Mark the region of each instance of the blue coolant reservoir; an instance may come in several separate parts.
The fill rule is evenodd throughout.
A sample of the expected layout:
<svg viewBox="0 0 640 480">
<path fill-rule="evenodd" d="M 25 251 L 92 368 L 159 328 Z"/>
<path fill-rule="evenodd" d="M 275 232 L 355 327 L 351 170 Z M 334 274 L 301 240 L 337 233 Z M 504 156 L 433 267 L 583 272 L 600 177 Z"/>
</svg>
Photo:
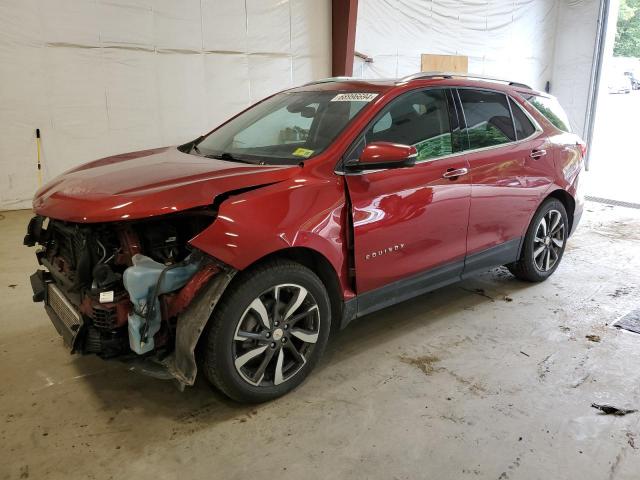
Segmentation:
<svg viewBox="0 0 640 480">
<path fill-rule="evenodd" d="M 132 257 L 133 266 L 126 269 L 123 275 L 123 282 L 126 289 L 134 306 L 133 312 L 128 315 L 128 327 L 130 347 L 133 351 L 139 354 L 144 354 L 154 349 L 154 335 L 159 331 L 161 324 L 161 314 L 159 302 L 157 295 L 153 300 L 155 304 L 152 314 L 147 320 L 148 324 L 147 338 L 144 342 L 141 331 L 146 319 L 140 313 L 149 311 L 147 303 L 153 294 L 162 273 L 166 269 L 157 291 L 158 295 L 168 293 L 182 288 L 198 269 L 200 261 L 190 261 L 191 255 L 181 265 L 168 267 L 144 255 L 137 254 Z"/>
</svg>

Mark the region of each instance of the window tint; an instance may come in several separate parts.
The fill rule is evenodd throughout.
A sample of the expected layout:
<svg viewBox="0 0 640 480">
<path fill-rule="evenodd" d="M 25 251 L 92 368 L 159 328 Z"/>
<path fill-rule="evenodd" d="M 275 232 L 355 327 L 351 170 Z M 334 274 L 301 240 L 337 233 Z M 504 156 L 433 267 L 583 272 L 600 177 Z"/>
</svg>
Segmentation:
<svg viewBox="0 0 640 480">
<path fill-rule="evenodd" d="M 546 97 L 533 95 L 529 95 L 524 98 L 532 105 L 557 128 L 566 132 L 571 132 L 571 129 L 568 117 L 555 97 Z"/>
<path fill-rule="evenodd" d="M 452 139 L 447 106 L 446 91 L 437 89 L 414 92 L 404 95 L 393 101 L 382 111 L 377 120 L 365 133 L 365 142 L 369 143 L 381 141 L 398 143 L 415 146 L 418 152 L 418 161 L 449 155 L 453 152 Z M 355 148 L 350 157 L 357 156 L 360 152 L 361 148 Z"/>
<path fill-rule="evenodd" d="M 509 98 L 509 101 L 513 115 L 514 122 L 516 130 L 516 135 L 518 140 L 525 139 L 532 135 L 535 131 L 535 127 L 524 112 L 520 106 L 516 102 Z"/>
<path fill-rule="evenodd" d="M 516 140 L 514 128 L 506 96 L 502 93 L 465 89 L 459 89 L 459 95 L 463 108 L 467 126 L 466 130 L 468 135 L 470 148 L 475 149 L 507 143 Z"/>
</svg>

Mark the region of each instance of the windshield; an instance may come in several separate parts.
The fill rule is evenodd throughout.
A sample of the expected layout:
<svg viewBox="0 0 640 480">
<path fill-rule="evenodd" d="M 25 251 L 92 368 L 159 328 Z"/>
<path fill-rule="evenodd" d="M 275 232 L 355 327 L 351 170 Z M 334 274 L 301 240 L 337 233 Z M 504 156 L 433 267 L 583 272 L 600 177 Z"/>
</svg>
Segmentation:
<svg viewBox="0 0 640 480">
<path fill-rule="evenodd" d="M 196 141 L 193 150 L 200 155 L 232 161 L 236 161 L 265 164 L 296 164 L 303 160 L 313 157 L 326 149 L 349 122 L 365 105 L 376 97 L 376 93 L 341 93 L 334 91 L 311 91 L 278 94 L 260 103 L 236 117 L 200 141 Z"/>
</svg>

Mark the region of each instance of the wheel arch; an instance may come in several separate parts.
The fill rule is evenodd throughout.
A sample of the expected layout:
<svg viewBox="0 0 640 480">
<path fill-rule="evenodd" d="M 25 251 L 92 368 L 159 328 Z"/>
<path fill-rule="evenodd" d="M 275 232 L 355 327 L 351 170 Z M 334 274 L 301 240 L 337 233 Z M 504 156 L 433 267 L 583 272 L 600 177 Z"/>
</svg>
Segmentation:
<svg viewBox="0 0 640 480">
<path fill-rule="evenodd" d="M 281 259 L 290 260 L 300 264 L 308 268 L 312 271 L 319 277 L 326 289 L 330 300 L 332 321 L 331 326 L 332 333 L 340 328 L 340 321 L 342 314 L 344 300 L 341 283 L 337 272 L 329 260 L 321 253 L 311 248 L 298 246 L 283 249 L 272 252 L 256 260 L 243 270 L 247 271 L 274 260 Z"/>
<path fill-rule="evenodd" d="M 550 198 L 554 198 L 559 200 L 564 206 L 568 216 L 569 226 L 569 232 L 571 232 L 573 227 L 574 217 L 576 205 L 575 199 L 566 191 L 562 189 L 556 189 L 547 195 L 543 200 L 541 204 L 545 201 Z"/>
</svg>

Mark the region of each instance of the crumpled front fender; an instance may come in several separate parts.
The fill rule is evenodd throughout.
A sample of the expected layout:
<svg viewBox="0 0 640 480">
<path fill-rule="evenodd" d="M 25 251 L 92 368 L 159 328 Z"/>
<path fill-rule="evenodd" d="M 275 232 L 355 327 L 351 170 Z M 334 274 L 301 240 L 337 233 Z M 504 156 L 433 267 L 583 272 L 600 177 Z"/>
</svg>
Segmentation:
<svg viewBox="0 0 640 480">
<path fill-rule="evenodd" d="M 165 359 L 163 363 L 171 375 L 175 378 L 184 386 L 190 386 L 194 384 L 197 372 L 195 353 L 196 346 L 212 313 L 225 290 L 237 272 L 235 269 L 227 269 L 214 276 L 210 282 L 203 288 L 199 292 L 194 299 L 178 317 L 175 348 L 173 353 Z"/>
</svg>

